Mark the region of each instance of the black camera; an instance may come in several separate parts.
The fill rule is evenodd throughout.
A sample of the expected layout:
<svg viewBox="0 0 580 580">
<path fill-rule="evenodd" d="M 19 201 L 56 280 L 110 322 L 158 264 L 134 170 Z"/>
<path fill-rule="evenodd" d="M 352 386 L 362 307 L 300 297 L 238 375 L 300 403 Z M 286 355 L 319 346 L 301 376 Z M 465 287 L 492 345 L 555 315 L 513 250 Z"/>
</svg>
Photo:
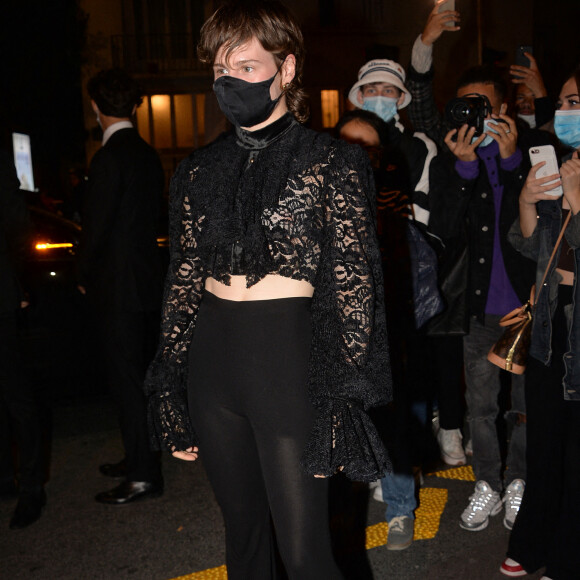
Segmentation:
<svg viewBox="0 0 580 580">
<path fill-rule="evenodd" d="M 456 98 L 452 99 L 446 106 L 445 111 L 446 118 L 453 128 L 458 128 L 465 124 L 476 129 L 474 136 L 476 137 L 482 134 L 484 130 L 484 120 L 491 114 L 492 108 L 489 99 L 484 95 L 475 95 Z"/>
</svg>

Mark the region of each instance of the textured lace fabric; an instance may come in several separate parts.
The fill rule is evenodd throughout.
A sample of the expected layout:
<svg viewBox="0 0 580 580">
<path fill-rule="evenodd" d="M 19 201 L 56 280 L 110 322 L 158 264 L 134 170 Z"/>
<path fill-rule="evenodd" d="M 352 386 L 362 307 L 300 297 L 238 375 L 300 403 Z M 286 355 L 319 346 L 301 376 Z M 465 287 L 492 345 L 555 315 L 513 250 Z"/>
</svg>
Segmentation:
<svg viewBox="0 0 580 580">
<path fill-rule="evenodd" d="M 171 260 L 165 288 L 160 346 L 146 378 L 146 392 L 149 398 L 149 422 L 154 446 L 180 451 L 198 442 L 188 414 L 186 397 L 188 351 L 206 278 L 210 276 L 228 285 L 233 272 L 246 274 L 248 288 L 270 273 L 311 283 L 315 289 L 311 308 L 313 335 L 309 376 L 310 399 L 319 412 L 303 457 L 303 465 L 309 473 L 331 475 L 340 469 L 353 479 L 377 480 L 388 466 L 388 458 L 375 428 L 364 410 L 389 402 L 391 390 L 381 265 L 375 229 L 374 186 L 368 160 L 362 150 L 302 127 L 289 114 L 262 131 L 230 133 L 194 153 L 180 165 L 171 183 L 170 200 Z"/>
</svg>

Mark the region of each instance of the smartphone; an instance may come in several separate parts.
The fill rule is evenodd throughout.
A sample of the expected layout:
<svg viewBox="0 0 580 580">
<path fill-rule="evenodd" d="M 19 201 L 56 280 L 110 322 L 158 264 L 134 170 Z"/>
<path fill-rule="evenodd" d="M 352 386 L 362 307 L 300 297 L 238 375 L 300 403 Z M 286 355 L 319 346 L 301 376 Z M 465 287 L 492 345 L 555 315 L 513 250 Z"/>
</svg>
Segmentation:
<svg viewBox="0 0 580 580">
<path fill-rule="evenodd" d="M 446 1 L 440 4 L 438 9 L 438 13 L 450 10 L 455 12 L 455 0 L 446 0 Z M 455 21 L 450 21 L 445 24 L 445 26 L 450 27 L 456 26 L 455 25 Z M 435 0 L 435 4 L 437 4 L 438 0 Z"/>
<path fill-rule="evenodd" d="M 543 161 L 547 163 L 537 171 L 536 176 L 538 178 L 545 177 L 550 175 L 559 174 L 559 169 L 554 147 L 551 145 L 545 145 L 541 146 L 531 147 L 529 150 L 529 155 L 532 166 L 534 166 Z M 563 193 L 562 185 L 558 185 L 558 186 L 544 193 L 557 197 L 561 196 Z"/>
<path fill-rule="evenodd" d="M 531 64 L 529 58 L 525 56 L 525 53 L 533 54 L 533 50 L 532 46 L 526 45 L 520 45 L 516 51 L 515 60 L 515 64 L 519 66 L 527 67 L 529 68 Z"/>
</svg>

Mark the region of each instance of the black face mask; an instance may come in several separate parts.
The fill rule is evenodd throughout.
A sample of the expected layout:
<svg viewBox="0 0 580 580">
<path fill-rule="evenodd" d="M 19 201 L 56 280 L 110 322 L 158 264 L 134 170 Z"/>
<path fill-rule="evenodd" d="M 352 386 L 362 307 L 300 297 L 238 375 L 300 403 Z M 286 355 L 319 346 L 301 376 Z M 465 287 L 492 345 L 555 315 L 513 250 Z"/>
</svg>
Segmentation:
<svg viewBox="0 0 580 580">
<path fill-rule="evenodd" d="M 270 96 L 270 88 L 279 71 L 269 79 L 260 82 L 252 83 L 233 77 L 225 75 L 220 77 L 214 82 L 213 86 L 220 108 L 230 122 L 239 127 L 251 127 L 266 121 L 272 113 L 282 95 L 273 101 Z"/>
</svg>

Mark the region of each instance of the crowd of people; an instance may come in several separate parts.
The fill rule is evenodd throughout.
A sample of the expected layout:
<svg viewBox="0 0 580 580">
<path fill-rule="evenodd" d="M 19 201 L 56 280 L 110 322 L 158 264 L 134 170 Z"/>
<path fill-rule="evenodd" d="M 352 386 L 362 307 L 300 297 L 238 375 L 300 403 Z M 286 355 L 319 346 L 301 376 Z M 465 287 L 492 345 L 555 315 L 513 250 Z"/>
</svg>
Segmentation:
<svg viewBox="0 0 580 580">
<path fill-rule="evenodd" d="M 119 407 L 125 458 L 99 467 L 102 474 L 123 480 L 94 498 L 102 504 L 120 505 L 163 494 L 160 449 L 191 462 L 201 455 L 225 521 L 227 569 L 230 578 L 275 578 L 274 536 L 288 578 L 342 578 L 332 554 L 328 522 L 328 478 L 338 473 L 370 485 L 374 498 L 385 503 L 389 551 L 411 547 L 421 470 L 426 460 L 421 443 L 433 429 L 441 461 L 450 466 L 466 465 L 469 455 L 477 482 L 458 523 L 466 531 L 479 532 L 500 512 L 511 535 L 502 574 L 519 578 L 545 567 L 544 580 L 567 580 L 578 575 L 580 428 L 580 323 L 576 319 L 576 272 L 580 264 L 580 68 L 565 79 L 557 103 L 551 101 L 532 53 L 526 53 L 530 66 L 512 65 L 508 84 L 496 67 L 482 64 L 463 71 L 445 115 L 434 102 L 434 48 L 441 35 L 460 31 L 460 12 L 434 7 L 414 44 L 408 70 L 393 60 L 378 58 L 363 64 L 348 94 L 348 106 L 331 135 L 306 129 L 307 101 L 302 85 L 304 42 L 295 17 L 278 1 L 222 5 L 202 27 L 198 57 L 213 68 L 215 96 L 232 129 L 179 164 L 170 186 L 170 261 L 164 291 L 155 240 L 164 177 L 157 153 L 140 138 L 131 120 L 142 97 L 135 82 L 121 70 L 102 71 L 88 83 L 92 107 L 103 130 L 103 146 L 93 159 L 83 197 L 79 287 L 98 315 L 110 388 Z M 17 379 L 18 344 L 0 340 L 1 399 L 21 449 L 19 499 L 10 527 L 27 527 L 39 518 L 46 498 L 38 467 L 38 433 L 25 431 L 35 407 Z M 27 214 L 17 203 L 9 163 L 3 173 L 0 239 L 0 335 L 15 336 L 17 310 L 27 304 L 19 291 L 14 267 L 22 250 Z M 488 361 L 488 353 L 503 332 L 499 319 L 527 301 L 532 285 L 544 286 L 534 309 L 527 373 L 507 373 Z M 559 154 L 560 173 L 540 177 L 544 162 L 531 166 L 528 150 L 547 147 Z M 477 114 L 456 117 L 457 107 Z M 507 401 L 499 396 L 507 384 Z"/>
</svg>

